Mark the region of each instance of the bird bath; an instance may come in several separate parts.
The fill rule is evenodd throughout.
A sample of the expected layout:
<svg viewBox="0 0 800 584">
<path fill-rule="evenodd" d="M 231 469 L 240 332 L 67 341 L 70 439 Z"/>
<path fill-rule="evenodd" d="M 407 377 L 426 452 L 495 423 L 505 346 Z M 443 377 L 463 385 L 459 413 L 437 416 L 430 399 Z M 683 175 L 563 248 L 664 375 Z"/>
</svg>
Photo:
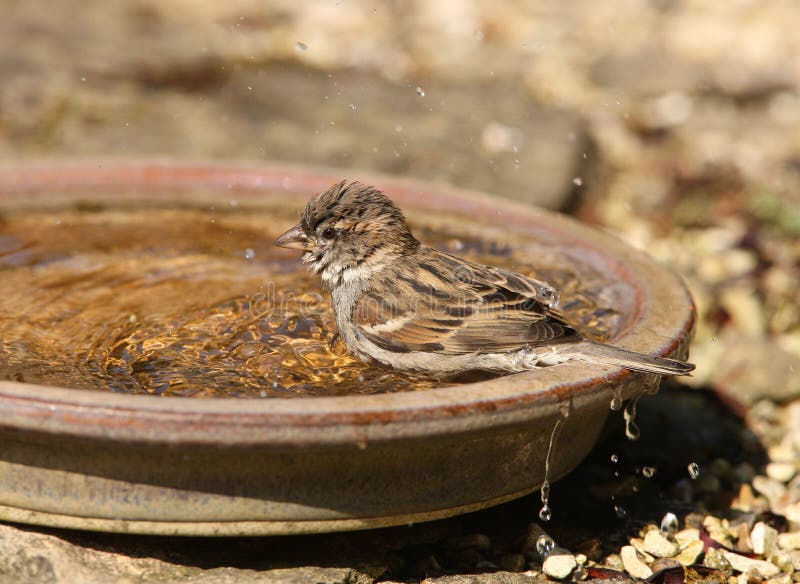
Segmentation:
<svg viewBox="0 0 800 584">
<path fill-rule="evenodd" d="M 555 480 L 575 467 L 592 447 L 614 401 L 634 396 L 653 383 L 652 376 L 576 362 L 510 376 L 439 379 L 364 365 L 331 342 L 334 328 L 324 293 L 291 252 L 270 247 L 275 236 L 293 223 L 309 196 L 346 177 L 340 172 L 278 165 L 220 165 L 161 162 L 46 163 L 4 164 L 0 171 L 0 389 L 0 518 L 34 524 L 135 533 L 226 535 L 299 533 L 368 528 L 429 520 L 491 506 L 527 494 L 542 485 L 549 450 L 548 480 Z M 665 356 L 685 357 L 695 318 L 693 303 L 680 279 L 616 239 L 558 215 L 447 187 L 348 172 L 347 176 L 382 188 L 406 213 L 417 238 L 448 251 L 546 279 L 561 289 L 563 310 L 586 332 L 632 350 Z"/>
</svg>

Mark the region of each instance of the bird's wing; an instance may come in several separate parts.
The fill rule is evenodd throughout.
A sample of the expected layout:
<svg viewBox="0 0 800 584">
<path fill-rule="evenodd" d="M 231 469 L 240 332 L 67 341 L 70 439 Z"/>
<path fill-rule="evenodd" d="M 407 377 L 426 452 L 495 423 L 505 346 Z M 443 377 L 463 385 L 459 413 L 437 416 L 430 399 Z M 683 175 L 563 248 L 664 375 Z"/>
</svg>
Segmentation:
<svg viewBox="0 0 800 584">
<path fill-rule="evenodd" d="M 361 297 L 354 310 L 354 322 L 365 337 L 383 349 L 398 352 L 423 351 L 453 354 L 506 352 L 522 348 L 573 342 L 581 339 L 579 333 L 565 322 L 560 314 L 537 299 L 546 284 L 522 275 L 473 263 L 432 250 L 428 250 L 409 265 L 408 269 L 398 270 L 392 279 L 384 279 Z"/>
</svg>

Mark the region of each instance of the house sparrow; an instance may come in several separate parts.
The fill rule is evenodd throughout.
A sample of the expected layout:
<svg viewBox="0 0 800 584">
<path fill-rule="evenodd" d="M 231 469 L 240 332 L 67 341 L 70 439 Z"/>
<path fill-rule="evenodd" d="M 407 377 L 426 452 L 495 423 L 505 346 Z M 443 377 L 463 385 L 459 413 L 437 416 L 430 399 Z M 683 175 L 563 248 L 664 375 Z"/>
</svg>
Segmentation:
<svg viewBox="0 0 800 584">
<path fill-rule="evenodd" d="M 303 251 L 302 261 L 318 274 L 332 293 L 332 304 L 340 336 L 349 350 L 364 361 L 374 360 L 398 369 L 450 374 L 470 370 L 515 372 L 574 359 L 591 363 L 609 364 L 651 373 L 680 375 L 690 373 L 695 366 L 686 362 L 640 354 L 583 338 L 557 309 L 558 291 L 546 283 L 516 273 L 479 264 L 424 246 L 412 235 L 401 211 L 382 192 L 361 183 L 343 181 L 312 199 L 305 208 L 300 223 L 277 238 L 274 245 Z"/>
</svg>

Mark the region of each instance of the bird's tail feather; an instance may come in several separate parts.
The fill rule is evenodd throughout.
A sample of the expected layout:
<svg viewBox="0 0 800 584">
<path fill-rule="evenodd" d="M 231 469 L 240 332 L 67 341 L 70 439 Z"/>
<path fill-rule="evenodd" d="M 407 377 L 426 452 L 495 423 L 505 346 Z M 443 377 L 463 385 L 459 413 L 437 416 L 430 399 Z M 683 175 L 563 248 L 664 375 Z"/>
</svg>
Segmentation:
<svg viewBox="0 0 800 584">
<path fill-rule="evenodd" d="M 647 355 L 630 351 L 605 344 L 589 341 L 582 341 L 570 357 L 577 360 L 614 365 L 618 365 L 632 370 L 669 375 L 687 375 L 696 368 L 694 364 L 678 360 Z"/>
</svg>

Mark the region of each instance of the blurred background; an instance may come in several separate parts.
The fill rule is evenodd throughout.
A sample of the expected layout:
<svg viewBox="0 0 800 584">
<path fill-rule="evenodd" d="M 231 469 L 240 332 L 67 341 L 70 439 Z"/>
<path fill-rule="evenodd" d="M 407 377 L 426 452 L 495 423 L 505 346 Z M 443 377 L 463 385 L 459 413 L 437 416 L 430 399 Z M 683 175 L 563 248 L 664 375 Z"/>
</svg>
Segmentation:
<svg viewBox="0 0 800 584">
<path fill-rule="evenodd" d="M 609 230 L 684 275 L 698 303 L 699 325 L 692 353 L 698 372 L 680 383 L 714 390 L 744 415 L 760 403 L 754 427 L 764 447 L 791 458 L 800 450 L 800 428 L 775 430 L 800 394 L 800 56 L 800 6 L 788 1 L 623 0 L 611 3 L 582 0 L 560 2 L 451 0 L 316 1 L 102 0 L 5 0 L 0 25 L 0 155 L 7 160 L 76 157 L 147 157 L 274 160 L 371 170 L 454 184 L 567 212 Z"/>
</svg>

